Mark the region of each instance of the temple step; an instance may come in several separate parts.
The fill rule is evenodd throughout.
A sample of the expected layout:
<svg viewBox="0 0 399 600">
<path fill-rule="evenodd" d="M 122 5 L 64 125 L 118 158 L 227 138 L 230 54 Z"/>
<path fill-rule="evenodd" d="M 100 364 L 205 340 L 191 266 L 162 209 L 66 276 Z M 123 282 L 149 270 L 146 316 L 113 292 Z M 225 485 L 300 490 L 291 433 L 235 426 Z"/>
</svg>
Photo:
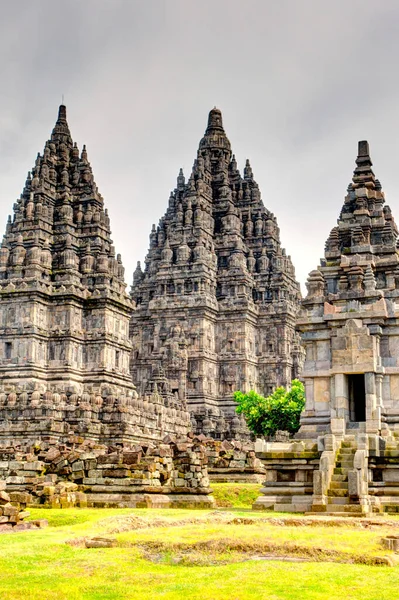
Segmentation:
<svg viewBox="0 0 399 600">
<path fill-rule="evenodd" d="M 347 482 L 348 479 L 347 474 L 333 474 L 331 478 L 331 482 L 336 482 L 334 483 L 343 482 Z"/>
<path fill-rule="evenodd" d="M 347 491 L 348 489 L 348 482 L 346 481 L 341 480 L 339 481 L 331 481 L 330 486 L 330 490 L 342 490 Z"/>
<path fill-rule="evenodd" d="M 345 512 L 353 514 L 362 514 L 363 510 L 361 505 L 354 505 L 346 503 L 334 503 L 330 504 L 327 504 L 326 508 L 326 512 L 329 513 L 337 512 L 338 513 Z"/>
</svg>

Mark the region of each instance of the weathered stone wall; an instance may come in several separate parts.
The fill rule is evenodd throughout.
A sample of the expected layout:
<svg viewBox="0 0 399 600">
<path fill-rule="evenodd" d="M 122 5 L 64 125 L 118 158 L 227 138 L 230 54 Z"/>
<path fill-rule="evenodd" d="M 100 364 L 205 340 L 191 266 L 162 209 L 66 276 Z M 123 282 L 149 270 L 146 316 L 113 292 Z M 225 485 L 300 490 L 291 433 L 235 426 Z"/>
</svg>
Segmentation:
<svg viewBox="0 0 399 600">
<path fill-rule="evenodd" d="M 394 434 L 386 438 L 376 438 L 373 450 L 369 452 L 368 461 L 369 474 L 368 491 L 373 501 L 374 505 L 386 512 L 399 512 L 399 435 L 395 431 Z"/>
<path fill-rule="evenodd" d="M 0 480 L 0 533 L 7 533 L 13 531 L 22 531 L 27 529 L 31 529 L 43 527 L 47 525 L 47 521 L 43 519 L 41 520 L 34 520 L 27 522 L 23 520 L 31 515 L 26 509 L 27 504 L 32 497 L 26 493 L 18 493 L 8 494 L 6 491 L 6 482 Z"/>
<path fill-rule="evenodd" d="M 8 391 L 0 389 L 0 443 L 12 445 L 16 441 L 20 443 L 33 443 L 39 439 L 52 443 L 67 442 L 72 435 L 104 444 L 138 442 L 159 442 L 168 434 L 186 435 L 191 429 L 189 413 L 182 409 L 180 403 L 175 403 L 172 398 L 166 399 L 155 393 L 149 398 L 138 398 L 136 394 L 128 396 L 122 395 L 86 393 L 80 396 L 70 393 L 59 393 L 32 391 Z"/>
<path fill-rule="evenodd" d="M 51 445 L 44 442 L 31 447 L 0 446 L 0 480 L 6 481 L 7 493 L 31 495 L 26 503 L 43 505 L 48 507 L 91 506 L 129 507 L 168 506 L 207 507 L 213 506 L 207 468 L 206 447 L 197 439 L 182 438 L 175 441 L 169 440 L 155 446 L 146 445 L 126 447 L 101 446 L 87 441 L 80 445 L 74 443 Z"/>
<path fill-rule="evenodd" d="M 211 439 L 207 439 L 204 443 L 206 447 L 206 452 L 208 459 L 208 471 L 210 480 L 216 482 L 231 482 L 240 483 L 253 482 L 262 483 L 265 479 L 265 468 L 260 459 L 255 454 L 255 443 L 236 441 L 220 441 Z"/>
<path fill-rule="evenodd" d="M 263 487 L 260 492 L 261 494 L 253 506 L 254 510 L 271 510 L 285 512 L 305 512 L 311 509 L 313 497 L 313 483 L 314 471 L 319 468 L 320 454 L 316 443 L 310 441 L 272 442 L 264 442 L 259 440 L 255 446 L 257 458 L 261 461 L 265 469 L 266 475 Z"/>
</svg>

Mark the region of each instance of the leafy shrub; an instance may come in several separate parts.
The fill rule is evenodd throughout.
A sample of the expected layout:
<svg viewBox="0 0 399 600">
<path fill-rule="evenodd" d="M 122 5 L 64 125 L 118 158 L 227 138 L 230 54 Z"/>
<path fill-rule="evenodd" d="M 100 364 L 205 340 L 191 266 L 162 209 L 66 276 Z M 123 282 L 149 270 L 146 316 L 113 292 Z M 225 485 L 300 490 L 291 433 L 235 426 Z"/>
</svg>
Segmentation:
<svg viewBox="0 0 399 600">
<path fill-rule="evenodd" d="M 244 415 L 249 429 L 258 435 L 273 436 L 279 430 L 294 433 L 299 430 L 300 420 L 300 415 L 305 405 L 304 385 L 296 379 L 291 382 L 291 388 L 289 391 L 282 387 L 277 388 L 270 396 L 264 397 L 252 391 L 245 394 L 240 391 L 234 392 L 234 399 L 238 405 L 235 412 Z"/>
</svg>

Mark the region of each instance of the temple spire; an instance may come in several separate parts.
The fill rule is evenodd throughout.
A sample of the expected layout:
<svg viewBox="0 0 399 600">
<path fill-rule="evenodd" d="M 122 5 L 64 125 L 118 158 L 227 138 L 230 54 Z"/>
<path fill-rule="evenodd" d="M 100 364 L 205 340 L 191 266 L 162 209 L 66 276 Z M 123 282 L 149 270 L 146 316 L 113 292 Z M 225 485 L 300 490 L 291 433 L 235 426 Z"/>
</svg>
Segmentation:
<svg viewBox="0 0 399 600">
<path fill-rule="evenodd" d="M 181 169 L 180 167 L 179 173 L 177 179 L 177 187 L 178 191 L 183 191 L 185 186 L 185 178 L 182 167 Z"/>
<path fill-rule="evenodd" d="M 66 106 L 62 104 L 59 107 L 58 115 L 57 124 L 61 122 L 67 123 L 66 114 Z"/>
<path fill-rule="evenodd" d="M 72 139 L 67 121 L 66 106 L 62 104 L 59 107 L 57 120 L 51 135 L 51 142 L 62 142 L 67 143 L 72 145 Z"/>
<path fill-rule="evenodd" d="M 372 169 L 372 162 L 370 156 L 368 141 L 364 140 L 358 142 L 358 155 L 356 161 L 356 168 L 355 168 L 352 181 L 355 188 L 364 187 L 375 188 L 375 181 L 376 181 L 374 173 Z"/>
<path fill-rule="evenodd" d="M 209 154 L 209 149 L 211 152 L 213 160 L 215 158 L 214 151 L 218 153 L 220 158 L 224 158 L 225 162 L 229 165 L 231 158 L 231 147 L 229 139 L 227 137 L 223 127 L 222 114 L 220 110 L 215 107 L 210 112 L 208 118 L 208 122 L 205 134 L 199 144 L 199 152 L 198 156 L 200 155 L 204 157 Z"/>
</svg>

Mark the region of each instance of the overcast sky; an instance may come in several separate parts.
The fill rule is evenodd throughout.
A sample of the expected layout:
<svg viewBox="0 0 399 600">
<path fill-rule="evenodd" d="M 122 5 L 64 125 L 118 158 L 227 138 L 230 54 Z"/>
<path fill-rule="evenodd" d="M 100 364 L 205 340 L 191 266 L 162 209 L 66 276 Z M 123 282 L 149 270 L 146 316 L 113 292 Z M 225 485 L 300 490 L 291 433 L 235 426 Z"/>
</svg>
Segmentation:
<svg viewBox="0 0 399 600">
<path fill-rule="evenodd" d="M 208 111 L 215 105 L 222 110 L 225 128 L 241 170 L 249 157 L 265 206 L 277 215 L 283 244 L 292 258 L 302 287 L 309 271 L 317 266 L 330 230 L 335 225 L 354 166 L 358 140 L 369 139 L 376 176 L 380 179 L 389 205 L 399 220 L 398 176 L 399 92 L 399 3 L 394 0 L 241 0 L 70 0 L 66 2 L 51 0 L 0 0 L 0 223 L 4 223 L 23 187 L 26 175 L 49 136 L 64 94 L 72 136 L 79 146 L 86 142 L 95 177 L 110 213 L 113 237 L 117 252 L 121 252 L 129 286 L 136 261 L 145 259 L 150 228 L 164 213 L 180 166 L 188 176 L 206 125 Z"/>
</svg>

